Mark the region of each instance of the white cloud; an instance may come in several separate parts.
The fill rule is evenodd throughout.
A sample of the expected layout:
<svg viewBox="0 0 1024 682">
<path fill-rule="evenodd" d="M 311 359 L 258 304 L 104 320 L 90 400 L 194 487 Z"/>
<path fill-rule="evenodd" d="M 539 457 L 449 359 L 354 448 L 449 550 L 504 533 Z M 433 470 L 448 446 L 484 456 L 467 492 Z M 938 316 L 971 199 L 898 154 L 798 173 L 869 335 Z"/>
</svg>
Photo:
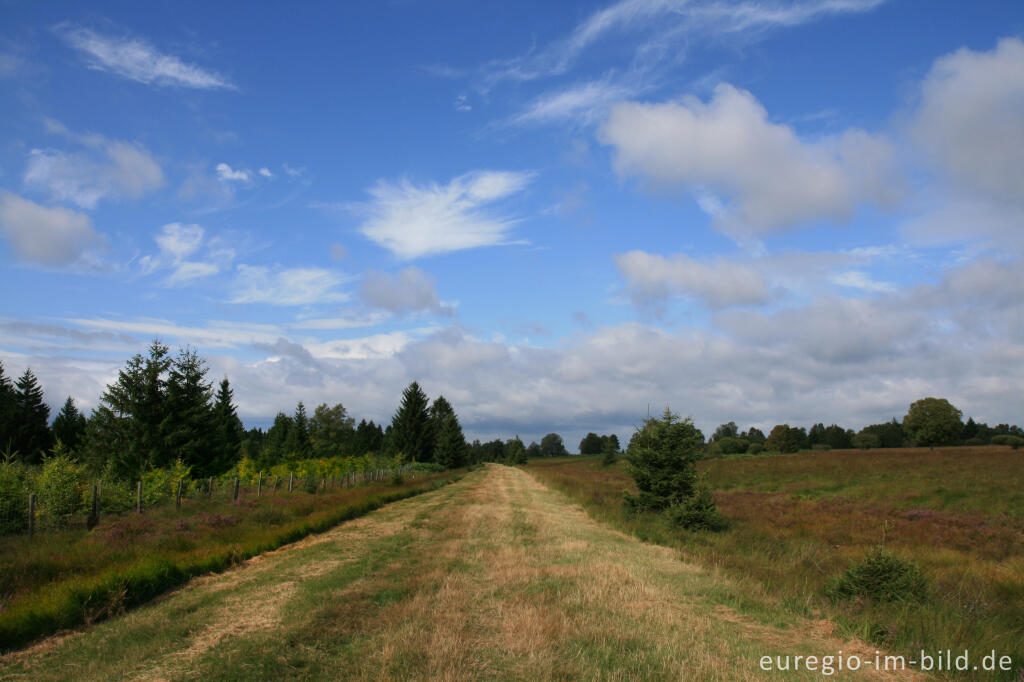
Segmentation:
<svg viewBox="0 0 1024 682">
<path fill-rule="evenodd" d="M 370 305 L 399 314 L 409 312 L 431 312 L 443 315 L 452 315 L 452 309 L 442 304 L 437 293 L 435 279 L 419 268 L 411 266 L 393 275 L 371 270 L 364 277 L 360 287 L 360 296 Z"/>
<path fill-rule="evenodd" d="M 468 112 L 472 110 L 472 106 L 468 102 L 468 97 L 464 94 L 459 94 L 456 99 L 454 105 L 455 110 L 463 113 Z"/>
<path fill-rule="evenodd" d="M 219 179 L 228 182 L 240 182 L 247 183 L 251 181 L 251 173 L 249 170 L 241 169 L 236 170 L 231 168 L 227 163 L 219 163 L 215 169 Z"/>
<path fill-rule="evenodd" d="M 896 289 L 891 283 L 874 280 L 865 272 L 858 270 L 848 270 L 837 274 L 832 277 L 831 281 L 839 286 L 849 288 L 858 289 L 871 292 L 891 292 Z"/>
<path fill-rule="evenodd" d="M 307 268 L 273 269 L 263 266 L 238 265 L 234 285 L 235 292 L 229 303 L 264 303 L 286 306 L 295 306 L 342 302 L 348 300 L 349 295 L 337 290 L 348 278 L 333 270 L 311 267 Z"/>
<path fill-rule="evenodd" d="M 920 106 L 911 124 L 911 131 L 916 141 L 936 164 L 958 185 L 993 199 L 1024 205 L 1024 61 L 1024 42 L 1017 38 L 1005 38 L 991 52 L 976 52 L 963 48 L 936 61 L 923 82 Z"/>
<path fill-rule="evenodd" d="M 110 197 L 137 198 L 164 185 L 164 177 L 161 167 L 148 151 L 139 145 L 108 139 L 99 135 L 81 135 L 70 132 L 59 123 L 47 121 L 48 132 L 61 134 L 82 146 L 83 150 L 71 153 L 53 149 L 32 149 L 29 155 L 24 181 L 29 188 L 46 193 L 52 200 L 72 202 L 84 208 L 94 208 L 100 200 Z"/>
<path fill-rule="evenodd" d="M 621 0 L 589 15 L 567 36 L 539 49 L 532 49 L 524 56 L 493 61 L 483 66 L 483 88 L 488 89 L 503 81 L 526 81 L 563 75 L 575 67 L 583 55 L 600 43 L 628 33 L 633 42 L 633 67 L 641 80 L 664 64 L 678 63 L 692 40 L 714 36 L 719 39 L 727 34 L 737 39 L 750 39 L 773 28 L 797 26 L 826 16 L 867 12 L 882 4 L 885 0 L 812 0 L 787 4 L 742 1 L 644 0 Z M 438 69 L 440 75 L 448 74 Z"/>
<path fill-rule="evenodd" d="M 205 260 L 197 260 L 193 258 L 204 243 L 205 231 L 201 226 L 194 224 L 171 223 L 164 225 L 154 238 L 159 248 L 159 253 L 155 256 L 146 256 L 140 259 L 140 266 L 144 274 L 149 274 L 158 270 L 168 268 L 173 271 L 163 281 L 164 286 L 179 286 L 191 283 L 194 280 L 215 275 L 235 257 L 232 250 L 219 249 L 208 254 Z"/>
<path fill-rule="evenodd" d="M 698 261 L 683 254 L 676 254 L 670 257 L 635 250 L 615 256 L 616 265 L 627 281 L 627 289 L 634 301 L 645 304 L 672 296 L 697 299 L 713 310 L 734 306 L 766 304 L 771 298 L 769 287 L 762 275 L 753 268 L 724 260 L 720 258 L 708 263 Z"/>
<path fill-rule="evenodd" d="M 266 167 L 261 167 L 258 171 L 259 175 L 268 178 L 273 178 L 274 174 Z"/>
<path fill-rule="evenodd" d="M 128 79 L 147 84 L 202 89 L 235 89 L 234 85 L 225 77 L 213 71 L 201 68 L 184 62 L 176 56 L 161 53 L 154 47 L 143 40 L 134 38 L 103 36 L 89 29 L 65 23 L 56 26 L 54 30 L 66 43 L 86 56 L 89 67 L 98 70 L 110 72 Z"/>
<path fill-rule="evenodd" d="M 567 120 L 580 124 L 589 124 L 603 118 L 609 105 L 635 96 L 641 91 L 635 83 L 614 82 L 604 79 L 574 85 L 567 88 L 546 93 L 535 99 L 519 114 L 511 120 L 516 124 L 542 124 Z"/>
<path fill-rule="evenodd" d="M 679 101 L 656 104 L 624 103 L 615 106 L 599 134 L 603 142 L 615 147 L 615 167 L 620 175 L 640 175 L 658 187 L 682 187 L 703 198 L 702 206 L 714 215 L 716 228 L 739 240 L 821 219 L 848 220 L 858 204 L 867 200 L 886 207 L 901 199 L 901 179 L 896 173 L 888 142 L 858 130 L 848 130 L 840 136 L 813 142 L 802 141 L 791 128 L 770 122 L 766 111 L 751 94 L 722 83 L 708 104 L 692 96 Z"/>
<path fill-rule="evenodd" d="M 102 247 L 106 242 L 93 228 L 89 216 L 68 209 L 56 207 L 45 207 L 11 193 L 0 191 L 0 232 L 9 243 L 20 260 L 39 265 L 55 267 L 72 265 L 82 260 L 91 249 Z"/>
<path fill-rule="evenodd" d="M 476 171 L 457 177 L 443 187 L 434 183 L 419 187 L 405 180 L 394 183 L 382 180 L 368 190 L 372 202 L 350 206 L 351 210 L 366 217 L 359 229 L 365 236 L 404 259 L 409 259 L 459 250 L 506 243 L 507 233 L 515 221 L 486 211 L 487 205 L 521 192 L 533 178 L 532 172 Z"/>
</svg>

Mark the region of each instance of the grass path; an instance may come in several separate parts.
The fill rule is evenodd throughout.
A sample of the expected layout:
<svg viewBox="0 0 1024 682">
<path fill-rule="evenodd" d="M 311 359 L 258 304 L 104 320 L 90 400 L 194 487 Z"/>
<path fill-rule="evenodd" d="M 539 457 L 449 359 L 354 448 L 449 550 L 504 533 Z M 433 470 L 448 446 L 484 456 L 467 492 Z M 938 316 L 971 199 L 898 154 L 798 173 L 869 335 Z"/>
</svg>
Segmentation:
<svg viewBox="0 0 1024 682">
<path fill-rule="evenodd" d="M 757 666 L 761 656 L 857 654 L 873 660 L 874 647 L 833 638 L 827 624 L 794 619 L 746 606 L 727 579 L 681 561 L 673 550 L 642 543 L 595 523 L 578 508 L 519 469 L 490 465 L 442 489 L 396 503 L 323 534 L 267 554 L 227 573 L 198 579 L 164 599 L 122 617 L 0 659 L 0 679 L 242 679 L 268 678 L 351 679 L 644 679 L 755 680 L 767 677 Z M 778 674 L 786 679 L 821 679 L 821 673 Z M 865 666 L 857 677 L 885 677 Z"/>
</svg>

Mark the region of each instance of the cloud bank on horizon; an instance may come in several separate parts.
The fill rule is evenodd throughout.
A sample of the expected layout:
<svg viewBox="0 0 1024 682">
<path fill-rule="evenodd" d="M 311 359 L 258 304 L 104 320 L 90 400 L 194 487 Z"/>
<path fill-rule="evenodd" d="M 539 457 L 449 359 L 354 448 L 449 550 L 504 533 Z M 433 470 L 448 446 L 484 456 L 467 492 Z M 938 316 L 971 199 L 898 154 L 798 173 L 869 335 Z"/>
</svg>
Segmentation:
<svg viewBox="0 0 1024 682">
<path fill-rule="evenodd" d="M 594 3 L 523 3 L 503 8 L 501 21 L 483 22 L 446 5 L 285 9 L 257 2 L 241 14 L 218 6 L 187 10 L 142 6 L 19 5 L 0 33 L 0 91 L 8 123 L 0 137 L 0 288 L 7 293 L 0 314 L 0 358 L 9 376 L 31 366 L 57 408 L 69 394 L 88 409 L 127 359 L 156 337 L 173 345 L 193 344 L 209 361 L 211 379 L 229 376 L 246 424 L 264 425 L 297 403 L 341 402 L 356 416 L 388 421 L 403 387 L 413 380 L 455 404 L 469 436 L 538 438 L 555 430 L 574 443 L 586 431 L 630 433 L 651 404 L 693 415 L 699 426 L 838 423 L 849 428 L 902 416 L 912 400 L 935 394 L 987 422 L 1024 422 L 1024 8 L 998 2 L 929 4 L 926 32 L 917 6 L 886 0 L 709 1 L 624 0 Z"/>
</svg>

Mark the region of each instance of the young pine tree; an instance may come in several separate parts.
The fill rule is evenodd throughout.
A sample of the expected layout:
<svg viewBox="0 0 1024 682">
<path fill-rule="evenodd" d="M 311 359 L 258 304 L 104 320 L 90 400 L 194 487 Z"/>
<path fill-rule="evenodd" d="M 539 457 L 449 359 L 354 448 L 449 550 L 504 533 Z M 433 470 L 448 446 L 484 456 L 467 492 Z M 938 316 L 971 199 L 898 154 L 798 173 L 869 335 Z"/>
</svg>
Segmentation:
<svg viewBox="0 0 1024 682">
<path fill-rule="evenodd" d="M 84 439 L 86 428 L 86 418 L 78 410 L 73 398 L 69 396 L 54 421 L 52 428 L 54 438 L 59 441 L 69 451 L 75 452 Z"/>
<path fill-rule="evenodd" d="M 433 461 L 433 437 L 431 431 L 427 397 L 415 380 L 403 392 L 402 401 L 392 420 L 390 437 L 392 450 L 405 456 L 406 461 L 426 462 Z"/>
<path fill-rule="evenodd" d="M 23 461 L 35 464 L 42 463 L 43 453 L 49 450 L 52 445 L 52 434 L 48 426 L 49 414 L 49 407 L 45 404 L 43 391 L 31 369 L 27 369 L 15 384 L 12 451 L 18 451 Z"/>
<path fill-rule="evenodd" d="M 245 433 L 243 424 L 237 415 L 236 409 L 233 403 L 233 392 L 226 376 L 220 383 L 214 400 L 213 413 L 214 437 L 214 454 L 211 461 L 210 473 L 214 475 L 222 473 L 232 468 L 241 455 L 241 446 Z"/>
<path fill-rule="evenodd" d="M 153 462 L 155 466 L 162 467 L 170 466 L 175 460 L 180 459 L 198 475 L 204 477 L 215 473 L 216 436 L 212 400 L 212 384 L 206 380 L 207 368 L 195 350 L 187 347 L 181 350 L 171 365 L 167 382 L 166 397 L 166 414 L 161 425 L 166 448 L 162 458 Z"/>
</svg>

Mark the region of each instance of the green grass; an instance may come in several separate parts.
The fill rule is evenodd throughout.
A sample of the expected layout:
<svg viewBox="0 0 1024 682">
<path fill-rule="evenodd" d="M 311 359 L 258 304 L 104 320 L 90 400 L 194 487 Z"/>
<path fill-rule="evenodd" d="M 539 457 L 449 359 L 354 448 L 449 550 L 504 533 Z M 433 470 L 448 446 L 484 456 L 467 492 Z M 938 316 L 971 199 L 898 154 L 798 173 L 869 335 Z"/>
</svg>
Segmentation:
<svg viewBox="0 0 1024 682">
<path fill-rule="evenodd" d="M 0 651 L 15 649 L 45 635 L 103 619 L 150 600 L 196 576 L 228 568 L 244 560 L 363 515 L 386 504 L 436 488 L 461 475 L 449 473 L 421 475 L 398 485 L 382 482 L 315 495 L 297 492 L 272 494 L 235 503 L 198 500 L 181 513 L 168 506 L 141 515 L 129 514 L 107 517 L 92 531 L 78 530 L 0 539 Z"/>
<path fill-rule="evenodd" d="M 592 516 L 649 542 L 674 547 L 705 566 L 719 568 L 747 585 L 750 595 L 761 594 L 792 613 L 835 620 L 847 632 L 904 654 L 923 648 L 998 652 L 1012 657 L 1019 668 L 1024 661 L 1024 454 L 1003 447 L 811 452 L 790 455 L 718 459 L 702 462 L 720 510 L 733 524 L 725 534 L 689 533 L 675 528 L 661 516 L 627 514 L 622 507 L 622 491 L 634 489 L 622 466 L 602 467 L 598 459 L 532 460 L 526 470 L 583 505 Z M 866 600 L 832 602 L 826 595 L 827 586 L 884 539 L 887 550 L 920 566 L 928 581 L 928 599 L 923 604 L 899 603 L 881 604 Z M 751 599 L 747 607 L 756 610 L 759 599 Z M 1017 679 L 1017 671 L 1003 679 Z"/>
</svg>

